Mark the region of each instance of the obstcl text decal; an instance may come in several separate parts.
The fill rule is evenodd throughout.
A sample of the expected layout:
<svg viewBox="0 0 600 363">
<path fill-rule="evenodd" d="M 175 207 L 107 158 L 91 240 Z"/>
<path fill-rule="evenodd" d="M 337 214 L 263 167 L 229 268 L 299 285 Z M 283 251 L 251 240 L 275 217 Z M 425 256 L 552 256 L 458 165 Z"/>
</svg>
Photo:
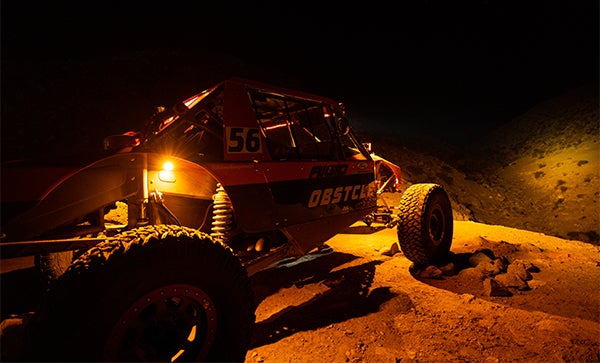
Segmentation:
<svg viewBox="0 0 600 363">
<path fill-rule="evenodd" d="M 308 207 L 310 208 L 354 200 L 362 199 L 367 197 L 368 191 L 367 185 L 361 184 L 356 185 L 351 185 L 332 188 L 316 189 L 311 192 L 308 203 Z"/>
</svg>

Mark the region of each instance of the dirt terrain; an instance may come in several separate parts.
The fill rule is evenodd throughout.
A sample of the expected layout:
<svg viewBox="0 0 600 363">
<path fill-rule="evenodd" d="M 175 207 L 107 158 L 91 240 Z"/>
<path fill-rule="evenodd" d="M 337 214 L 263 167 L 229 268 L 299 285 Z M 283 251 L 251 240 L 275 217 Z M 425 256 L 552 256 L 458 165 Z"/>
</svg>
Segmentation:
<svg viewBox="0 0 600 363">
<path fill-rule="evenodd" d="M 246 362 L 503 362 L 600 362 L 600 251 L 597 246 L 527 231 L 466 221 L 456 221 L 451 263 L 445 266 L 416 268 L 401 252 L 394 253 L 395 230 L 374 224 L 368 227 L 360 221 L 329 241 L 325 248 L 301 259 L 258 274 L 253 277 L 259 303 L 253 345 L 246 358 Z M 515 279 L 517 272 L 519 266 L 527 266 L 530 271 Z M 505 269 L 494 270 L 491 266 L 504 262 Z"/>
<path fill-rule="evenodd" d="M 359 221 L 327 242 L 323 248 L 299 259 L 282 261 L 274 268 L 255 274 L 252 278 L 257 306 L 255 327 L 251 348 L 246 355 L 246 362 L 557 362 L 600 362 L 600 247 L 579 241 L 567 240 L 530 231 L 466 221 L 455 221 L 452 253 L 448 263 L 438 266 L 415 266 L 397 248 L 396 230 L 374 222 L 370 227 Z M 20 360 L 27 319 L 38 297 L 31 289 L 38 277 L 27 261 L 3 260 L 2 269 L 17 268 L 3 275 L 3 289 L 20 283 L 23 287 L 17 302 L 2 295 L 3 315 L 11 310 L 18 314 L 2 322 L 2 361 Z M 392 204 L 398 195 L 383 195 Z"/>
</svg>

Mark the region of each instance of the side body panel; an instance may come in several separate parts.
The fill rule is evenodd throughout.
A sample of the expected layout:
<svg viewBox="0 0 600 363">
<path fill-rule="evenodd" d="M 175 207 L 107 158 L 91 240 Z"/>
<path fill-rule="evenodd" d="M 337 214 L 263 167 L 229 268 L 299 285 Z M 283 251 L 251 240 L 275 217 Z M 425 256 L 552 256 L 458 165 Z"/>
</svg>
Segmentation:
<svg viewBox="0 0 600 363">
<path fill-rule="evenodd" d="M 234 169 L 229 165 L 207 165 L 223 185 L 232 201 L 235 210 L 236 220 L 244 231 L 251 233 L 277 229 L 296 224 L 355 211 L 364 211 L 369 214 L 371 208 L 377 205 L 372 161 L 352 161 L 350 162 L 267 162 L 239 165 Z M 329 170 L 330 175 L 325 174 L 322 170 Z"/>
<path fill-rule="evenodd" d="M 87 214 L 96 212 L 104 206 L 116 201 L 137 196 L 141 198 L 142 174 L 145 162 L 145 154 L 118 154 L 100 160 L 76 171 L 61 180 L 44 193 L 39 203 L 5 224 L 2 228 L 2 233 L 10 240 L 22 240 L 32 238 L 66 224 L 71 224 Z"/>
</svg>

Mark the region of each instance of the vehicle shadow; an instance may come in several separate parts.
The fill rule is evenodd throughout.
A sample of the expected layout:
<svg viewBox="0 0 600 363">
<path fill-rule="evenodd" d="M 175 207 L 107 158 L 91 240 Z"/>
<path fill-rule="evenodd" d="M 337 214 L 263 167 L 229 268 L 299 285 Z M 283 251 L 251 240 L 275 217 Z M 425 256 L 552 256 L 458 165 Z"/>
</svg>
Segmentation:
<svg viewBox="0 0 600 363">
<path fill-rule="evenodd" d="M 328 255 L 290 266 L 286 266 L 263 271 L 253 276 L 252 281 L 257 293 L 257 303 L 277 291 L 283 286 L 292 286 L 301 287 L 308 284 L 322 283 L 330 289 L 317 295 L 307 301 L 295 306 L 290 306 L 262 321 L 255 323 L 251 349 L 278 341 L 299 331 L 308 331 L 378 311 L 381 305 L 396 296 L 388 287 L 380 287 L 370 291 L 377 265 L 382 261 L 373 261 L 331 272 L 333 268 L 358 258 L 350 254 L 334 252 Z"/>
</svg>

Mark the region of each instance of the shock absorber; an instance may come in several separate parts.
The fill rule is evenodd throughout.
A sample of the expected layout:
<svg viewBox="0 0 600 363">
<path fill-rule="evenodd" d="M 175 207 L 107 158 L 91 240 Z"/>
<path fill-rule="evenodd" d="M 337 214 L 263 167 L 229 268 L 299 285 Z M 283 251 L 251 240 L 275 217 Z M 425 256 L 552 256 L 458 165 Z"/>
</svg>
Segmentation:
<svg viewBox="0 0 600 363">
<path fill-rule="evenodd" d="M 224 243 L 228 243 L 233 226 L 233 208 L 230 199 L 225 190 L 219 182 L 217 185 L 216 192 L 213 196 L 213 213 L 212 220 L 211 237 Z"/>
</svg>

